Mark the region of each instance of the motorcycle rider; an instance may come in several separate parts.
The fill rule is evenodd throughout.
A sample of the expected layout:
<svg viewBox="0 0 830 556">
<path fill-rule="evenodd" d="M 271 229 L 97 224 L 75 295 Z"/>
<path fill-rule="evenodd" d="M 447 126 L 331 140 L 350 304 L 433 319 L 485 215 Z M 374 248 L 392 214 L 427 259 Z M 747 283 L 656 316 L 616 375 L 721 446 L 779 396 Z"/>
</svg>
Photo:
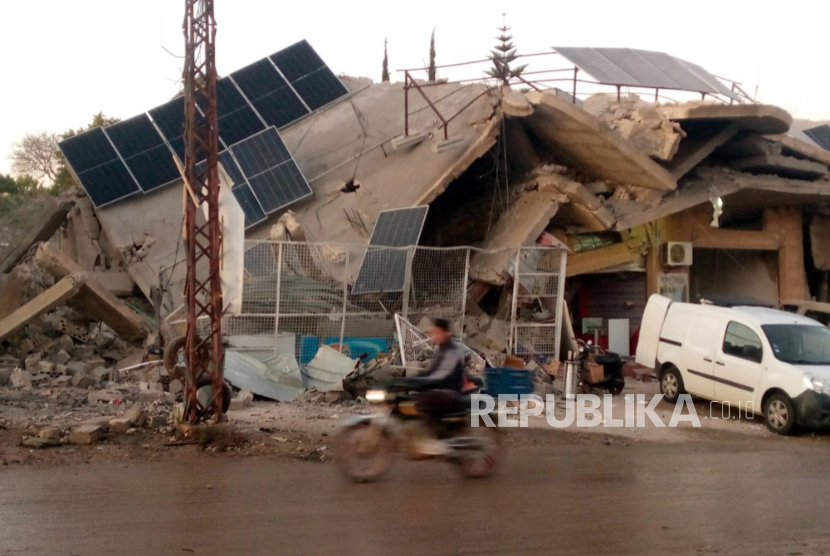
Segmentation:
<svg viewBox="0 0 830 556">
<path fill-rule="evenodd" d="M 464 354 L 452 339 L 449 320 L 441 318 L 435 318 L 428 333 L 431 340 L 436 345 L 435 356 L 430 366 L 411 379 L 413 388 L 419 391 L 415 406 L 426 419 L 433 431 L 438 429 L 436 423 L 444 415 L 463 409 L 464 399 L 462 392 L 465 387 L 465 375 Z M 419 442 L 419 451 L 426 455 L 445 455 L 450 450 L 444 441 L 433 437 Z"/>
</svg>

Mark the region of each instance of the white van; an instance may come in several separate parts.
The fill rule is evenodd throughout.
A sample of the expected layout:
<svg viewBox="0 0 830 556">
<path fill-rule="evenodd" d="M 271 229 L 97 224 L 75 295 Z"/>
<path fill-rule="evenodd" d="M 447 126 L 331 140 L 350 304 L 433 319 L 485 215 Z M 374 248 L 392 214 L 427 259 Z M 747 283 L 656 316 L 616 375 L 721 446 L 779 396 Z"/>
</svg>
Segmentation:
<svg viewBox="0 0 830 556">
<path fill-rule="evenodd" d="M 664 296 L 652 295 L 648 302 L 642 323 L 636 357 L 637 363 L 655 369 L 666 401 L 674 403 L 682 392 L 730 405 L 733 411 L 761 412 L 768 429 L 779 434 L 790 434 L 796 425 L 818 428 L 830 426 L 830 330 L 818 322 L 803 316 L 767 308 L 744 306 L 726 307 L 673 302 Z"/>
</svg>

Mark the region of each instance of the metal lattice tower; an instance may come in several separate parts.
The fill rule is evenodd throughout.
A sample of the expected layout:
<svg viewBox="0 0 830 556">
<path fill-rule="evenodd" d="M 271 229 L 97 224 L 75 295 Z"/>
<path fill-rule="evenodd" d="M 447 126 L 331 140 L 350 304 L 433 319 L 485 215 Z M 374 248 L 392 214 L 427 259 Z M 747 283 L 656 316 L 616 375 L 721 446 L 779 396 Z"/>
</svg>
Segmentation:
<svg viewBox="0 0 830 556">
<path fill-rule="evenodd" d="M 185 415 L 192 424 L 211 414 L 219 421 L 225 420 L 222 409 L 224 352 L 222 342 L 222 322 L 223 306 L 220 277 L 220 265 L 222 237 L 219 210 L 218 141 L 215 50 L 216 27 L 213 0 L 185 0 L 186 11 L 183 27 L 186 45 L 184 76 L 185 90 L 185 186 L 188 190 L 185 196 L 185 242 L 187 273 L 185 285 L 186 313 L 187 322 L 185 352 L 186 370 Z M 197 381 L 204 376 L 210 377 L 212 398 L 205 407 L 197 399 Z M 209 329 L 204 338 L 198 334 L 197 323 L 209 322 Z M 198 172 L 197 163 L 201 160 L 207 161 Z"/>
</svg>

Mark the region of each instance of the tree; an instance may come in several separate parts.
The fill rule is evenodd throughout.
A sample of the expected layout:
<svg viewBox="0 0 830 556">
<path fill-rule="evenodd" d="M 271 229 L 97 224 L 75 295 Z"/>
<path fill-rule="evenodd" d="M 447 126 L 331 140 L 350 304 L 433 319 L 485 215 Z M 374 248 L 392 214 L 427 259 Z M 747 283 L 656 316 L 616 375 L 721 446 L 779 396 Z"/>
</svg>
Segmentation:
<svg viewBox="0 0 830 556">
<path fill-rule="evenodd" d="M 516 48 L 512 41 L 513 37 L 508 34 L 510 30 L 505 21 L 502 27 L 497 28 L 501 34 L 495 38 L 499 41 L 491 52 L 489 58 L 493 63 L 493 68 L 487 70 L 487 74 L 491 77 L 501 80 L 504 86 L 509 86 L 509 82 L 511 78 L 519 76 L 527 66 L 523 65 L 511 68 L 510 64 L 517 59 Z"/>
<path fill-rule="evenodd" d="M 51 184 L 56 180 L 60 164 L 58 144 L 59 134 L 42 132 L 24 136 L 22 140 L 14 143 L 10 157 L 12 162 L 11 168 L 15 174 L 28 174 L 44 180 Z"/>
<path fill-rule="evenodd" d="M 382 82 L 390 82 L 390 77 L 388 67 L 388 59 L 387 40 L 385 37 L 384 42 L 384 55 L 382 65 Z"/>
<path fill-rule="evenodd" d="M 75 183 L 63 155 L 58 146 L 58 142 L 93 128 L 111 125 L 121 120 L 117 118 L 110 118 L 100 112 L 94 115 L 90 124 L 84 128 L 76 130 L 69 130 L 62 134 L 44 132 L 26 135 L 22 140 L 14 143 L 10 156 L 13 173 L 17 175 L 17 181 L 23 183 L 25 188 L 39 187 L 41 182 L 49 189 L 51 194 L 57 194 Z"/>
<path fill-rule="evenodd" d="M 33 176 L 26 174 L 22 175 L 15 178 L 9 175 L 0 174 L 0 196 L 10 196 L 17 197 L 34 194 L 39 188 L 39 183 Z"/>
<path fill-rule="evenodd" d="M 430 44 L 429 54 L 428 77 L 428 81 L 432 83 L 436 81 L 436 66 L 435 55 L 436 57 L 435 48 L 435 28 L 434 28 L 431 35 Z"/>
</svg>

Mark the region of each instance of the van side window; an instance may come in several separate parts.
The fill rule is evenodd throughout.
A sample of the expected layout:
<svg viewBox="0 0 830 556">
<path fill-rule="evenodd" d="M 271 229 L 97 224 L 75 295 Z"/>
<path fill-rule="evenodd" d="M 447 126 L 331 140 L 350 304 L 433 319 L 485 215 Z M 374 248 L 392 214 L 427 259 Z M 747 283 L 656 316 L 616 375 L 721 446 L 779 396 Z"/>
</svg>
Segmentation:
<svg viewBox="0 0 830 556">
<path fill-rule="evenodd" d="M 727 327 L 723 345 L 723 353 L 729 355 L 758 363 L 762 362 L 763 354 L 762 345 L 760 339 L 756 333 L 746 326 L 736 322 L 730 322 Z"/>
</svg>

